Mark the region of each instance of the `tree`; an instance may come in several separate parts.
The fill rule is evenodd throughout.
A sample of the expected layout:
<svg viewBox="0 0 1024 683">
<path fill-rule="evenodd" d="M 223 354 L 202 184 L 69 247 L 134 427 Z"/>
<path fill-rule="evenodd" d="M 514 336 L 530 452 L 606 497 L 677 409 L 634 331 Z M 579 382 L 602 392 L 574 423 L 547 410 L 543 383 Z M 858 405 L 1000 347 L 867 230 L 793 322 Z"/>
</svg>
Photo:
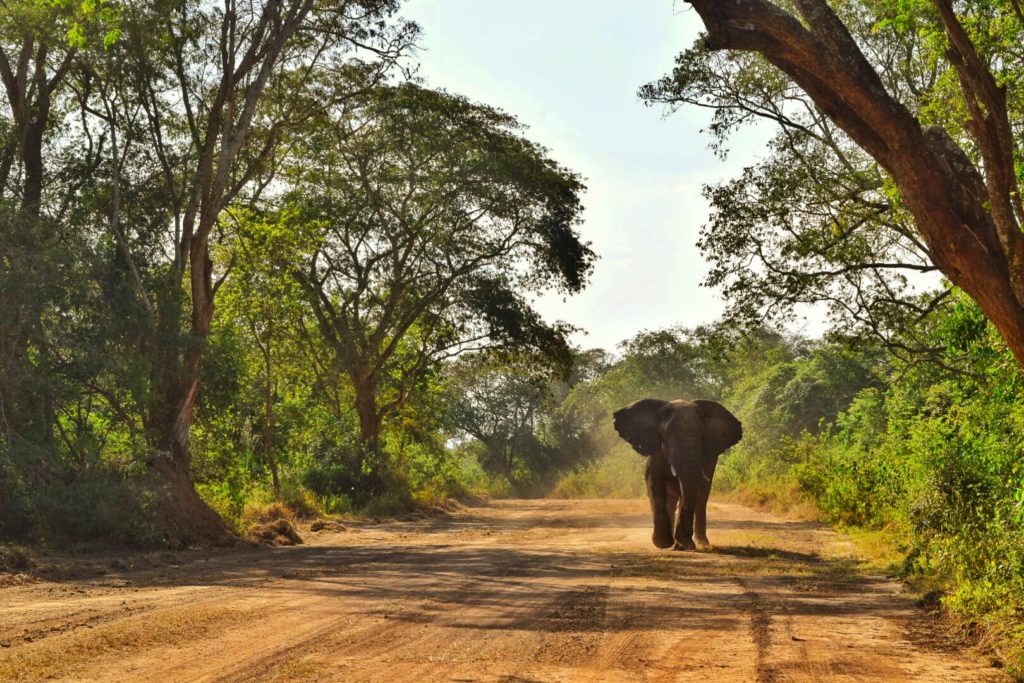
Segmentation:
<svg viewBox="0 0 1024 683">
<path fill-rule="evenodd" d="M 280 477 L 274 445 L 275 405 L 283 370 L 290 370 L 294 373 L 294 368 L 280 368 L 289 351 L 293 354 L 297 336 L 294 321 L 302 317 L 295 280 L 282 276 L 275 266 L 271 250 L 274 237 L 273 226 L 264 226 L 264 229 L 251 231 L 225 247 L 233 252 L 235 266 L 224 295 L 223 307 L 227 309 L 224 317 L 242 329 L 249 347 L 257 358 L 248 364 L 259 368 L 256 379 L 262 405 L 260 436 L 263 458 L 270 473 L 275 496 L 280 496 Z"/>
<path fill-rule="evenodd" d="M 224 526 L 195 493 L 190 473 L 189 432 L 202 383 L 202 361 L 212 324 L 216 294 L 232 266 L 215 260 L 214 246 L 225 233 L 226 210 L 234 204 L 256 202 L 268 185 L 281 155 L 284 130 L 301 124 L 310 108 L 303 76 L 315 67 L 344 70 L 360 50 L 376 59 L 368 71 L 384 73 L 417 33 L 414 25 L 385 23 L 398 7 L 393 0 L 323 3 L 311 0 L 241 4 L 226 0 L 224 6 L 179 4 L 126 7 L 120 18 L 121 38 L 111 48 L 118 60 L 95 60 L 84 67 L 81 97 L 85 128 L 95 128 L 101 140 L 122 133 L 123 145 L 135 144 L 136 165 L 112 146 L 112 169 L 126 168 L 111 179 L 113 185 L 158 187 L 163 200 L 158 218 L 115 211 L 110 225 L 132 277 L 129 281 L 140 304 L 137 319 L 140 352 L 150 360 L 152 386 L 144 420 L 152 451 L 148 468 L 170 491 L 161 513 L 172 536 L 184 542 L 222 539 Z M 158 225 L 157 239 L 132 240 L 131 228 L 150 236 Z"/>
<path fill-rule="evenodd" d="M 702 49 L 756 52 L 782 72 L 806 94 L 821 113 L 879 164 L 895 185 L 900 202 L 912 216 L 929 260 L 952 282 L 973 298 L 993 323 L 1019 362 L 1024 364 L 1024 248 L 1020 230 L 1024 217 L 1016 168 L 1020 155 L 1010 121 L 1009 104 L 1020 57 L 1013 49 L 1024 29 L 1016 3 L 992 5 L 958 17 L 949 0 L 882 6 L 886 25 L 894 30 L 929 34 L 930 40 L 913 46 L 913 56 L 940 44 L 938 54 L 927 55 L 937 67 L 932 89 L 908 93 L 918 98 L 916 115 L 900 98 L 909 94 L 878 74 L 879 54 L 857 43 L 848 26 L 871 21 L 874 6 L 842 3 L 843 20 L 824 0 L 796 0 L 793 5 L 800 18 L 765 0 L 690 0 L 708 30 Z M 965 113 L 966 125 L 947 120 L 931 126 L 924 105 L 932 97 L 943 99 Z M 946 88 L 948 77 L 955 77 L 956 88 Z"/>
<path fill-rule="evenodd" d="M 866 387 L 877 386 L 879 382 L 872 371 L 881 355 L 875 349 L 859 344 L 855 350 L 837 340 L 811 341 L 797 337 L 789 338 L 764 335 L 759 339 L 750 339 L 729 353 L 726 402 L 743 422 L 746 434 L 744 446 L 738 448 L 744 458 L 749 452 L 757 457 L 775 447 L 786 437 L 797 437 L 804 432 L 817 433 L 822 422 L 832 422 L 838 414 L 847 409 L 856 394 Z"/>
<path fill-rule="evenodd" d="M 449 366 L 452 394 L 449 399 L 449 419 L 457 430 L 474 438 L 484 447 L 479 461 L 486 471 L 504 478 L 516 491 L 521 492 L 533 480 L 550 470 L 560 456 L 552 445 L 544 443 L 540 437 L 541 424 L 553 406 L 552 397 L 546 382 L 531 372 L 527 364 L 484 354 L 473 354 Z"/>
<path fill-rule="evenodd" d="M 521 137 L 515 118 L 494 109 L 410 83 L 372 88 L 309 126 L 296 143 L 300 162 L 289 170 L 290 189 L 277 216 L 297 234 L 288 258 L 336 367 L 348 376 L 354 390 L 362 443 L 373 452 L 385 419 L 403 406 L 423 373 L 461 352 L 499 347 L 541 350 L 567 367 L 571 357 L 562 325 L 549 325 L 532 309 L 523 294 L 554 287 L 573 293 L 583 287 L 595 256 L 576 233 L 582 187 L 578 177 L 550 160 L 543 149 Z"/>
<path fill-rule="evenodd" d="M 609 369 L 602 373 L 595 385 L 601 388 L 599 399 L 609 413 L 644 396 L 672 400 L 678 398 L 695 398 L 720 399 L 725 376 L 723 364 L 725 350 L 735 342 L 723 325 L 688 329 L 677 327 L 641 332 L 619 344 L 621 358 Z"/>
<path fill-rule="evenodd" d="M 5 6 L 4 16 L 0 23 L 0 77 L 6 97 L 12 124 L 5 129 L 0 153 L 0 199 L 10 193 L 19 198 L 22 211 L 36 218 L 41 212 L 45 179 L 44 146 L 52 109 L 60 90 L 65 86 L 82 40 L 83 26 L 87 23 L 94 27 L 110 16 L 90 16 L 74 3 L 44 3 L 37 0 L 19 0 Z M 68 35 L 79 35 L 79 40 L 69 42 Z"/>
<path fill-rule="evenodd" d="M 853 142 L 790 80 L 756 53 L 710 51 L 696 47 L 678 56 L 673 73 L 640 89 L 648 104 L 662 104 L 672 110 L 685 105 L 712 108 L 712 144 L 722 155 L 733 131 L 751 121 L 770 121 L 779 127 L 764 159 L 745 169 L 738 178 L 703 188 L 712 209 L 711 221 L 703 227 L 698 245 L 712 266 L 704 284 L 721 288 L 728 305 L 726 320 L 749 329 L 793 320 L 800 304 L 828 303 L 832 328 L 848 334 L 873 337 L 905 361 L 940 358 L 943 350 L 928 343 L 918 324 L 948 302 L 952 285 L 938 287 L 937 270 L 890 181 L 879 165 Z M 850 24 L 858 40 L 873 57 L 883 79 L 904 103 L 930 88 L 937 76 L 934 61 L 925 58 L 917 34 L 900 34 L 865 20 Z"/>
<path fill-rule="evenodd" d="M 0 305 L 5 324 L 0 325 L 0 413 L 3 417 L 3 440 L 44 448 L 52 444 L 55 416 L 54 402 L 49 393 L 51 377 L 42 377 L 51 364 L 43 318 L 49 305 L 61 297 L 64 274 L 75 260 L 67 235 L 61 235 L 55 220 L 43 213 L 43 194 L 47 171 L 44 153 L 54 108 L 66 86 L 79 48 L 68 43 L 67 34 L 88 24 L 94 28 L 100 21 L 84 14 L 76 4 L 44 3 L 33 0 L 19 0 L 5 5 L 0 24 L 0 83 L 5 94 L 0 121 Z"/>
<path fill-rule="evenodd" d="M 550 382 L 548 390 L 550 407 L 546 411 L 541 427 L 541 439 L 557 450 L 557 467 L 563 471 L 595 459 L 604 452 L 602 437 L 609 429 L 609 415 L 614 409 L 595 399 L 591 391 L 613 367 L 612 357 L 601 348 L 575 352 L 573 362 L 573 370 L 569 379 L 556 379 Z"/>
<path fill-rule="evenodd" d="M 145 471 L 167 538 L 180 543 L 224 540 L 224 526 L 193 490 L 188 438 L 204 377 L 202 362 L 210 336 L 216 295 L 231 269 L 230 250 L 214 248 L 228 235 L 228 209 L 257 203 L 287 150 L 282 144 L 285 131 L 302 123 L 315 104 L 344 93 L 320 89 L 304 77 L 313 70 L 338 73 L 354 68 L 371 80 L 388 72 L 418 33 L 415 25 L 393 20 L 397 0 L 288 0 L 251 3 L 186 3 L 47 2 L 19 0 L 6 6 L 0 25 L 0 78 L 6 98 L 0 108 L 0 291 L 0 406 L 5 446 L 15 441 L 49 465 L 58 465 L 66 450 L 85 463 L 75 441 L 103 422 L 145 437 L 130 465 Z"/>
</svg>

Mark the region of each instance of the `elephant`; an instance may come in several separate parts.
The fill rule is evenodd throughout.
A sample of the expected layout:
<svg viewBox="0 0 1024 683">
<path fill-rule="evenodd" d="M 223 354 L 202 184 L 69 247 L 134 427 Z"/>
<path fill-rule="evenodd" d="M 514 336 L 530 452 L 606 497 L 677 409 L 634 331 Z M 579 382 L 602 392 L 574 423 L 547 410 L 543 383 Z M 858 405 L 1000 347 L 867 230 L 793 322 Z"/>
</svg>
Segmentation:
<svg viewBox="0 0 1024 683">
<path fill-rule="evenodd" d="M 654 521 L 653 544 L 659 548 L 671 547 L 675 550 L 691 550 L 697 548 L 694 539 L 703 546 L 709 546 L 706 527 L 706 507 L 719 455 L 742 439 L 742 425 L 735 416 L 719 403 L 708 400 L 665 400 L 645 398 L 613 413 L 614 426 L 619 435 L 639 453 L 647 458 L 645 477 Z"/>
</svg>

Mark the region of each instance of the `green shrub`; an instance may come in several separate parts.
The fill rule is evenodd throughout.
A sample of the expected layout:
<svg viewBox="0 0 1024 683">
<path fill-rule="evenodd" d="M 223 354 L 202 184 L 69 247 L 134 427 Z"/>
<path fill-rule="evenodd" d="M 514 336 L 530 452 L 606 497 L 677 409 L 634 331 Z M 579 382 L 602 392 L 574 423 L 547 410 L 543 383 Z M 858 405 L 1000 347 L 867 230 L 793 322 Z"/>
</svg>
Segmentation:
<svg viewBox="0 0 1024 683">
<path fill-rule="evenodd" d="M 133 547 L 147 547 L 158 543 L 160 537 L 148 514 L 147 507 L 150 495 L 144 486 L 111 466 L 95 465 L 86 469 L 66 469 L 62 471 L 36 467 L 30 454 L 9 451 L 0 455 L 0 538 L 62 545 L 103 543 L 109 545 Z"/>
</svg>

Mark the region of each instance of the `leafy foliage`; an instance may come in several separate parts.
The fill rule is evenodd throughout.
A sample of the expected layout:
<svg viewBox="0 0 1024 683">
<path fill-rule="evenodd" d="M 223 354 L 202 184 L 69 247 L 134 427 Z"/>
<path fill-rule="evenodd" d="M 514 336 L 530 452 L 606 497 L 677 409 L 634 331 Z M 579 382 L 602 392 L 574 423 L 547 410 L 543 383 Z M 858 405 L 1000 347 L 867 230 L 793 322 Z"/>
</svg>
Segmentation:
<svg viewBox="0 0 1024 683">
<path fill-rule="evenodd" d="M 516 120 L 500 111 L 406 82 L 396 86 L 371 87 L 315 121 L 296 140 L 295 163 L 287 168 L 288 186 L 274 220 L 253 221 L 242 228 L 279 254 L 280 275 L 293 279 L 337 371 L 347 376 L 356 394 L 362 441 L 372 448 L 384 420 L 404 406 L 419 383 L 439 363 L 462 352 L 498 347 L 544 350 L 546 357 L 568 369 L 571 360 L 564 325 L 547 325 L 524 299 L 524 294 L 557 286 L 571 292 L 582 288 L 595 256 L 576 234 L 582 187 L 578 177 L 549 160 L 542 149 L 519 136 Z"/>
<path fill-rule="evenodd" d="M 950 588 L 944 604 L 966 618 L 977 620 L 1000 639 L 1009 663 L 1019 671 L 1023 668 L 1020 625 L 1024 612 L 1024 506 L 1024 472 L 1021 467 L 1022 386 L 1019 370 L 975 306 L 960 296 L 952 308 L 931 331 L 935 342 L 943 344 L 951 358 L 962 358 L 965 371 L 954 374 L 939 373 L 927 365 L 911 368 L 884 392 L 874 388 L 860 393 L 852 405 L 814 445 L 810 457 L 791 472 L 803 489 L 830 519 L 853 525 L 889 529 L 907 553 L 903 572 L 941 576 Z"/>
<path fill-rule="evenodd" d="M 826 303 L 833 329 L 871 335 L 905 361 L 912 356 L 941 357 L 941 351 L 915 335 L 916 321 L 949 303 L 950 285 L 939 282 L 935 258 L 913 219 L 892 177 L 851 139 L 792 80 L 756 52 L 716 52 L 701 41 L 678 56 L 672 73 L 640 89 L 646 103 L 673 111 L 684 106 L 705 107 L 714 112 L 708 127 L 712 147 L 724 154 L 736 130 L 759 122 L 778 130 L 764 158 L 733 179 L 703 188 L 713 214 L 702 230 L 699 246 L 712 265 L 705 284 L 722 289 L 729 304 L 727 315 L 734 323 L 749 326 L 793 320 L 809 304 Z M 951 47 L 933 2 L 863 2 L 852 0 L 831 4 L 892 97 L 927 125 L 942 127 L 977 163 L 983 154 L 967 121 L 971 115 Z M 957 6 L 959 20 L 996 81 L 1007 89 L 1009 120 L 1020 120 L 1021 95 L 1015 87 L 1021 72 L 1020 39 L 1024 25 L 1015 2 Z M 1008 151 L 1019 159 L 1019 147 Z"/>
</svg>

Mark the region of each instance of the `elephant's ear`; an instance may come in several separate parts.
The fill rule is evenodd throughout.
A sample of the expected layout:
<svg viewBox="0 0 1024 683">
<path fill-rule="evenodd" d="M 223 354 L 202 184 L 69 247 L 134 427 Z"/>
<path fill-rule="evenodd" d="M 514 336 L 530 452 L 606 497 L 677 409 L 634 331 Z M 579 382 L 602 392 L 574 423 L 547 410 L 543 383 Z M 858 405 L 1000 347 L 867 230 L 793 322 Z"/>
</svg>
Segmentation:
<svg viewBox="0 0 1024 683">
<path fill-rule="evenodd" d="M 639 453 L 646 456 L 654 455 L 661 447 L 660 424 L 659 412 L 666 402 L 662 400 L 649 398 L 637 401 L 629 406 L 616 411 L 613 415 L 615 428 L 619 435 L 626 441 Z"/>
<path fill-rule="evenodd" d="M 702 450 L 705 457 L 717 456 L 740 441 L 742 437 L 742 426 L 739 420 L 729 411 L 717 402 L 706 400 L 695 400 L 704 418 L 704 430 L 702 440 Z"/>
</svg>

